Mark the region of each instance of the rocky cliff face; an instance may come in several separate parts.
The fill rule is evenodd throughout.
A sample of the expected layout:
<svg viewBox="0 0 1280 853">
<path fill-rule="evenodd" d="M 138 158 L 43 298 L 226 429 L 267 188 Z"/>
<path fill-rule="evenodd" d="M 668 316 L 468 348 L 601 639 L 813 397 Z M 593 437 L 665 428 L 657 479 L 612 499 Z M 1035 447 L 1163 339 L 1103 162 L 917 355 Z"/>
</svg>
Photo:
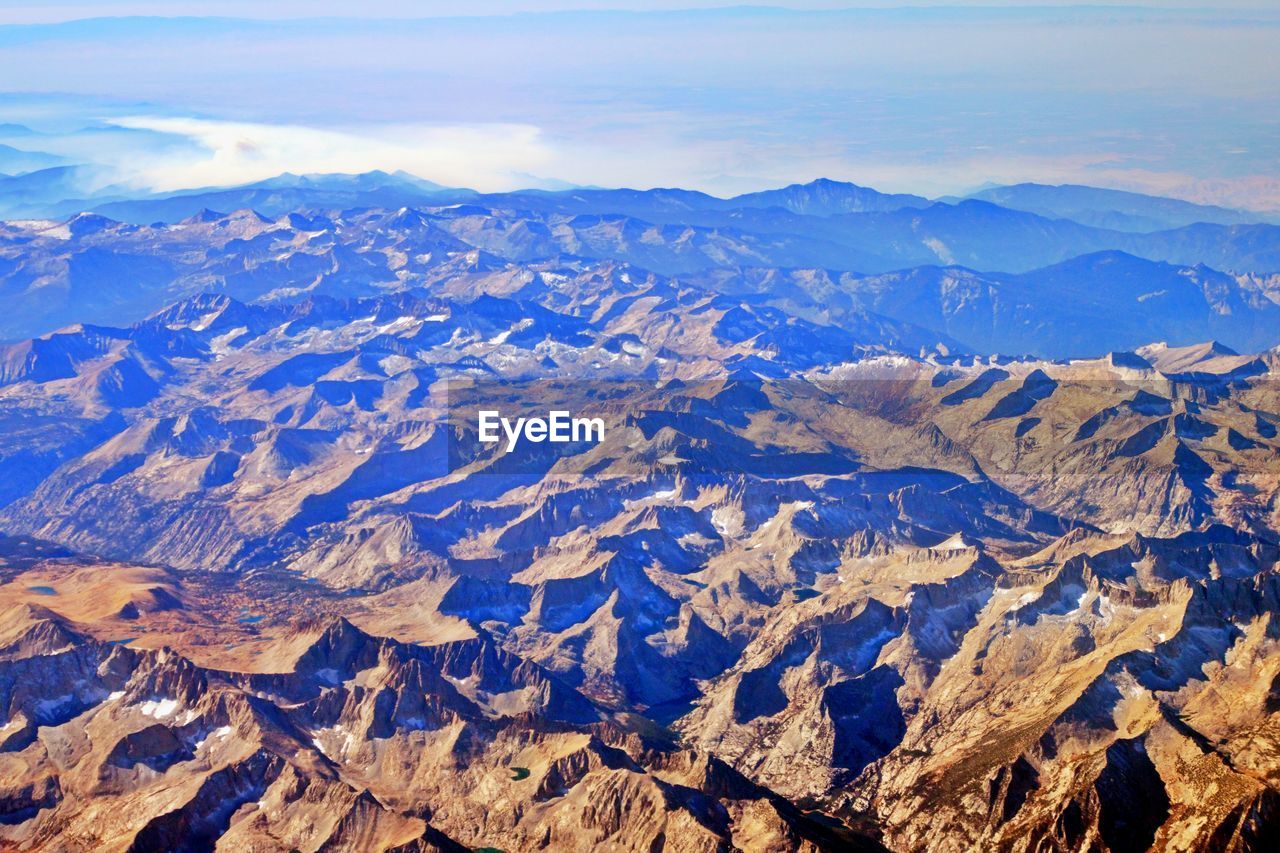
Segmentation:
<svg viewBox="0 0 1280 853">
<path fill-rule="evenodd" d="M 837 813 L 874 820 L 893 849 L 948 849 L 1260 849 L 1270 839 L 1271 760 L 1257 751 L 1272 724 L 1268 696 L 1277 664 L 1273 610 L 1276 548 L 1218 531 L 1166 540 L 1076 535 L 1019 561 L 1001 565 L 975 550 L 870 566 L 854 597 L 844 587 L 777 616 L 729 671 L 715 680 L 680 726 L 689 738 L 795 799 L 828 799 Z"/>
</svg>

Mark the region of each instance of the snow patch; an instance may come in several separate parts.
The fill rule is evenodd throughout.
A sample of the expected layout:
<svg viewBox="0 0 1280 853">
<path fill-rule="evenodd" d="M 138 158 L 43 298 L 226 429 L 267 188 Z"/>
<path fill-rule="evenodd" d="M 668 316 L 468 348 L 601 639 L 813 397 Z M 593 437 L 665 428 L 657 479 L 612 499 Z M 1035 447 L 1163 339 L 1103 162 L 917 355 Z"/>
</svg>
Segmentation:
<svg viewBox="0 0 1280 853">
<path fill-rule="evenodd" d="M 241 326 L 224 333 L 213 338 L 210 342 L 210 351 L 217 355 L 224 355 L 230 352 L 230 342 L 249 331 L 247 327 Z"/>
<path fill-rule="evenodd" d="M 178 707 L 178 700 L 166 698 L 159 700 L 149 700 L 140 704 L 138 707 L 139 711 L 144 715 L 159 719 L 163 719 L 168 717 L 175 713 Z"/>
<path fill-rule="evenodd" d="M 377 332 L 383 334 L 388 334 L 410 328 L 418 322 L 418 318 L 410 315 L 401 316 L 394 320 L 377 328 Z"/>
<path fill-rule="evenodd" d="M 230 735 L 233 729 L 228 725 L 224 725 L 212 731 L 195 743 L 194 748 L 197 752 L 211 739 L 215 739 L 219 740 L 224 739 Z"/>
</svg>

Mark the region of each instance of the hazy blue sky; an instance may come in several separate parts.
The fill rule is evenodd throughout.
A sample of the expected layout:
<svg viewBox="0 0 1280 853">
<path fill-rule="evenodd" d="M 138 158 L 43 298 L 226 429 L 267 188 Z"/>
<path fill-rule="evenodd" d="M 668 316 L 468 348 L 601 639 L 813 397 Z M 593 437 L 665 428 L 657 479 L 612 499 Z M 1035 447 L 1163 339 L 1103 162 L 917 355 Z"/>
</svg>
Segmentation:
<svg viewBox="0 0 1280 853">
<path fill-rule="evenodd" d="M 216 15 L 264 18 L 313 17 L 324 16 L 365 17 L 375 15 L 405 18 L 425 16 L 457 16 L 463 9 L 468 14 L 498 14 L 576 10 L 646 10 L 712 8 L 752 5 L 817 10 L 857 7 L 923 7 L 1108 6 L 1112 7 L 1139 6 L 1166 9 L 1209 8 L 1273 9 L 1272 0 L 1233 0 L 1217 4 L 1199 0 L 1154 0 L 1142 4 L 1127 0 L 1093 0 L 1089 3 L 1073 3 L 1062 0 L 986 0 L 972 4 L 953 0 L 868 0 L 859 3 L 846 0 L 797 0 L 790 2 L 746 3 L 736 0 L 582 0 L 550 3 L 546 0 L 470 0 L 464 3 L 453 0 L 367 0 L 356 5 L 346 0 L 201 0 L 176 3 L 169 0 L 45 0 L 41 2 L 4 0 L 0 6 L 9 22 L 57 21 L 103 15 Z"/>
<path fill-rule="evenodd" d="M 440 182 L 493 189 L 557 181 L 606 185 L 680 185 L 726 193 L 824 176 L 935 195 L 1017 180 L 1074 181 L 1151 190 L 1232 204 L 1280 210 L 1280 16 L 1269 2 L 1197 10 L 1194 3 L 1163 2 L 1140 9 L 1113 3 L 1088 8 L 1006 3 L 923 9 L 845 9 L 846 3 L 793 3 L 791 9 L 708 8 L 725 5 L 674 0 L 643 4 L 648 12 L 605 11 L 639 4 L 592 1 L 480 0 L 465 7 L 482 18 L 449 16 L 456 4 L 366 0 L 360 18 L 348 18 L 352 4 L 329 2 L 55 2 L 0 2 L 0 119 L 33 129 L 0 128 L 0 144 L 101 164 L 101 179 L 162 188 L 241 182 L 284 171 L 349 171 L 402 168 Z M 178 12 L 242 17 L 79 19 Z"/>
</svg>

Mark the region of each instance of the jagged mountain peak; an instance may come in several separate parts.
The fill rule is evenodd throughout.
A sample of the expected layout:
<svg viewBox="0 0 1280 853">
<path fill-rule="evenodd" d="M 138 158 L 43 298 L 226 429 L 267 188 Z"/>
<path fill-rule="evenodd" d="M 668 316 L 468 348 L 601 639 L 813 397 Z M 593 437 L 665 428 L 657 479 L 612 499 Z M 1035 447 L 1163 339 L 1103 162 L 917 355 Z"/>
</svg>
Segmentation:
<svg viewBox="0 0 1280 853">
<path fill-rule="evenodd" d="M 842 214 L 897 210 L 903 208 L 928 206 L 928 200 L 918 196 L 885 194 L 856 184 L 821 178 L 809 182 L 793 184 L 777 190 L 769 190 L 737 196 L 728 201 L 729 206 L 746 207 L 779 207 L 800 215 L 833 216 Z"/>
</svg>

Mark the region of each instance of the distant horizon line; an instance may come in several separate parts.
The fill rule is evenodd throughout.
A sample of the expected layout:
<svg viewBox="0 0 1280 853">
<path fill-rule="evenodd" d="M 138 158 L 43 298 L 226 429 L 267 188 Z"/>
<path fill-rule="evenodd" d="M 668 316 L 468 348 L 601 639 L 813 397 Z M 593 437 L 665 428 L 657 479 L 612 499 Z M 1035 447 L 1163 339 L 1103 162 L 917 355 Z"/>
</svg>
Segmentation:
<svg viewBox="0 0 1280 853">
<path fill-rule="evenodd" d="M 934 204 L 954 205 L 964 202 L 975 202 L 1005 207 L 1003 203 L 976 197 L 983 192 L 1030 187 L 1054 189 L 1080 189 L 1120 194 L 1149 199 L 1171 201 L 1201 209 L 1264 217 L 1260 223 L 1280 218 L 1280 210 L 1264 209 L 1205 203 L 1169 194 L 1160 194 L 1087 183 L 1027 180 L 1008 183 L 983 181 L 967 192 L 937 195 L 881 190 L 870 184 L 822 175 L 803 181 L 793 181 L 746 192 L 723 195 L 673 184 L 653 185 L 573 185 L 558 187 L 523 186 L 508 190 L 483 191 L 464 186 L 446 185 L 402 169 L 371 169 L 358 172 L 293 172 L 288 170 L 266 178 L 239 183 L 192 186 L 160 191 L 108 186 L 83 198 L 66 198 L 62 202 L 85 202 L 88 206 L 68 216 L 55 217 L 46 221 L 61 221 L 83 215 L 101 215 L 94 208 L 116 203 L 145 202 L 249 189 L 304 189 L 308 187 L 270 186 L 275 182 L 288 178 L 318 181 L 377 176 L 430 185 L 420 189 L 430 195 L 467 194 L 480 198 L 528 194 L 553 195 L 581 192 L 623 192 L 646 193 L 677 192 L 727 202 L 759 195 L 809 187 L 823 183 L 850 187 L 888 197 L 896 196 L 914 198 Z M 0 174 L 0 178 L 19 178 L 39 172 L 89 167 L 93 164 L 68 163 L 11 175 Z M 40 221 L 45 217 L 25 217 L 0 221 Z"/>
<path fill-rule="evenodd" d="M 283 178 L 315 179 L 352 178 L 380 176 L 416 181 L 434 185 L 441 192 L 464 192 L 484 196 L 508 195 L 526 193 L 552 194 L 582 191 L 599 192 L 648 192 L 677 191 L 725 201 L 763 193 L 828 183 L 845 185 L 889 196 L 911 196 L 929 201 L 962 200 L 988 190 L 1030 186 L 1054 188 L 1080 188 L 1177 201 L 1196 206 L 1241 212 L 1267 212 L 1192 201 L 1173 195 L 1152 193 L 1101 185 L 1072 182 L 1055 183 L 1047 181 L 1027 180 L 1004 183 L 989 180 L 980 182 L 968 193 L 948 193 L 936 196 L 907 191 L 885 191 L 870 184 L 823 174 L 804 180 L 796 180 L 745 192 L 723 195 L 675 184 L 625 184 L 611 185 L 589 184 L 579 185 L 549 177 L 545 181 L 567 185 L 555 187 L 528 185 L 507 190 L 485 191 L 462 185 L 444 184 L 404 169 L 375 168 L 362 171 L 297 172 L 288 170 L 260 179 L 236 183 L 195 185 L 165 190 L 152 190 L 112 185 L 102 188 L 108 191 L 118 186 L 121 193 L 138 192 L 154 198 L 262 187 Z M 83 168 L 94 168 L 96 164 L 69 162 L 7 175 L 0 172 L 0 177 L 18 178 L 42 172 Z"/>
<path fill-rule="evenodd" d="M 233 183 L 195 184 L 167 189 L 152 189 L 123 182 L 105 184 L 80 199 L 68 198 L 63 201 L 100 199 L 131 200 L 158 199 L 203 193 L 261 187 L 284 178 L 321 179 L 380 175 L 405 179 L 433 185 L 441 192 L 467 192 L 482 196 L 491 196 L 530 193 L 550 194 L 580 191 L 619 191 L 642 192 L 675 191 L 700 195 L 722 201 L 825 182 L 847 185 L 889 196 L 911 196 L 933 202 L 947 202 L 970 199 L 982 192 L 1022 187 L 1079 188 L 1173 201 L 1201 208 L 1280 218 L 1280 208 L 1272 208 L 1198 201 L 1173 192 L 1137 189 L 1101 183 L 1030 178 L 1012 181 L 976 180 L 966 189 L 936 194 L 905 189 L 881 189 L 874 183 L 822 174 L 806 179 L 772 183 L 757 189 L 729 194 L 722 194 L 675 183 L 633 184 L 578 184 L 558 178 L 533 175 L 524 176 L 545 185 L 533 183 L 500 190 L 478 190 L 462 184 L 443 183 L 405 169 L 391 168 L 373 168 L 357 171 L 293 171 L 289 169 L 261 178 Z M 101 163 L 68 161 L 12 173 L 0 172 L 0 179 L 16 179 L 44 172 L 102 168 Z M 22 154 L 42 154 L 38 149 L 13 148 L 0 141 L 0 148 L 7 147 Z M 0 122 L 0 126 L 18 127 L 36 133 L 41 133 L 23 123 Z"/>
<path fill-rule="evenodd" d="M 478 196 L 496 196 L 528 193 L 551 194 L 578 192 L 652 192 L 675 191 L 726 201 L 760 194 L 810 186 L 823 183 L 838 184 L 890 196 L 909 196 L 937 203 L 947 203 L 951 200 L 983 200 L 971 198 L 976 194 L 990 190 L 1024 187 L 1077 188 L 1120 193 L 1148 198 L 1171 200 L 1198 207 L 1244 213 L 1274 214 L 1275 212 L 1197 202 L 1171 195 L 1164 195 L 1090 184 L 1071 182 L 1058 183 L 1032 180 L 1003 183 L 988 180 L 976 184 L 977 188 L 963 194 L 951 193 L 934 196 L 914 192 L 881 190 L 869 183 L 823 175 L 746 192 L 724 195 L 674 184 L 665 184 L 649 186 L 624 184 L 613 186 L 591 184 L 554 187 L 525 186 L 503 191 L 480 191 L 470 187 L 446 185 L 403 169 L 373 169 L 359 172 L 299 172 L 285 171 L 264 179 L 234 184 L 196 186 L 151 193 L 155 196 L 174 196 L 260 187 L 283 178 L 317 179 L 350 177 L 355 178 L 376 175 L 413 180 L 434 185 L 442 192 L 474 193 Z"/>
</svg>

